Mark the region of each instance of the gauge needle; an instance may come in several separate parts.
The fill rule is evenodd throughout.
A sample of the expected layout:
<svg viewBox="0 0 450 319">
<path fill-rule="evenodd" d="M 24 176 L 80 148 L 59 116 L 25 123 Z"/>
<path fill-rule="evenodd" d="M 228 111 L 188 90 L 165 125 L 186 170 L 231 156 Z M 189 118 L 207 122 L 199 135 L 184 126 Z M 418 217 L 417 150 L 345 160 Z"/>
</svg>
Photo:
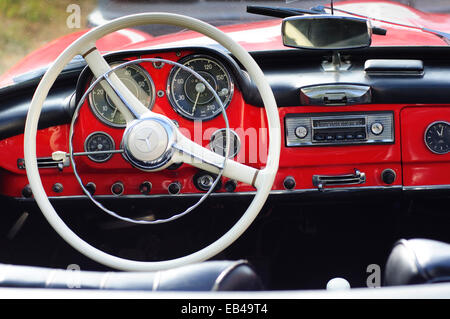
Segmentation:
<svg viewBox="0 0 450 319">
<path fill-rule="evenodd" d="M 200 97 L 201 92 L 198 92 L 196 96 L 196 98 L 194 104 L 192 108 L 192 115 L 194 115 L 197 103 L 198 103 L 199 95 Z"/>
<path fill-rule="evenodd" d="M 192 114 L 193 116 L 197 105 L 200 94 L 204 92 L 206 88 L 206 86 L 202 83 L 197 83 L 195 87 L 195 89 L 197 93 L 196 98 L 194 104 L 192 108 Z"/>
<path fill-rule="evenodd" d="M 444 127 L 443 125 L 441 128 L 441 131 L 436 133 L 438 133 L 438 135 L 442 137 L 443 133 Z"/>
<path fill-rule="evenodd" d="M 114 111 L 111 118 L 113 121 L 118 110 L 117 107 L 114 109 Z"/>
</svg>

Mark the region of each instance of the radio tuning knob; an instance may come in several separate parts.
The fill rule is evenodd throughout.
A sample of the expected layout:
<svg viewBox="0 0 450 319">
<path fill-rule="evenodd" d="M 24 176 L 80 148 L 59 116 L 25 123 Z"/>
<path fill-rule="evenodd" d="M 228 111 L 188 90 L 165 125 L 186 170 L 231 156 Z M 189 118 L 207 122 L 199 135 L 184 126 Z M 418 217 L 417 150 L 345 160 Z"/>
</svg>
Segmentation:
<svg viewBox="0 0 450 319">
<path fill-rule="evenodd" d="M 377 122 L 373 122 L 375 123 L 372 123 L 370 128 L 371 132 L 375 135 L 379 135 L 383 132 L 384 128 L 384 127 L 381 123 Z"/>
<path fill-rule="evenodd" d="M 304 126 L 300 126 L 296 127 L 295 131 L 295 135 L 299 138 L 301 139 L 305 138 L 308 134 L 308 129 Z"/>
</svg>

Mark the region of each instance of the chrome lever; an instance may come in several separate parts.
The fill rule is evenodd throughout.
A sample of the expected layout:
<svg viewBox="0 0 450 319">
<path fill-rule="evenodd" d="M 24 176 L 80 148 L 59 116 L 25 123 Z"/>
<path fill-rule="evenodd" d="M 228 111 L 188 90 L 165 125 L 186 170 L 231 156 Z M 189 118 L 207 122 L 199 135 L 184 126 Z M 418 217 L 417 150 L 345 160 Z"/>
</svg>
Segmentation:
<svg viewBox="0 0 450 319">
<path fill-rule="evenodd" d="M 354 174 L 334 175 L 313 175 L 312 179 L 313 185 L 317 187 L 319 191 L 323 191 L 326 185 L 338 186 L 343 185 L 351 185 L 362 184 L 366 182 L 366 176 L 364 172 L 361 172 L 356 168 Z"/>
</svg>

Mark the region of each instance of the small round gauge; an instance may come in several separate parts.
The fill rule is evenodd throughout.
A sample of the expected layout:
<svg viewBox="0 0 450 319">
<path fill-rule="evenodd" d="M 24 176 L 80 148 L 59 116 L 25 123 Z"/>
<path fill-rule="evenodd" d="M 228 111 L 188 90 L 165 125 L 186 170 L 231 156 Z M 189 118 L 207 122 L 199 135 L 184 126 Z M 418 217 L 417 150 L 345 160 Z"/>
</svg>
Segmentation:
<svg viewBox="0 0 450 319">
<path fill-rule="evenodd" d="M 429 125 L 425 131 L 424 139 L 426 145 L 431 152 L 438 154 L 444 154 L 449 152 L 450 148 L 450 123 L 442 121 L 437 121 Z"/>
<path fill-rule="evenodd" d="M 84 145 L 85 151 L 87 152 L 110 151 L 115 149 L 115 145 L 114 141 L 111 136 L 106 133 L 102 132 L 92 132 L 86 139 Z M 106 162 L 112 157 L 113 153 L 108 153 L 104 154 L 94 154 L 88 155 L 88 158 L 95 162 Z"/>
<path fill-rule="evenodd" d="M 214 97 L 213 93 L 209 90 L 203 82 L 199 80 L 191 73 L 178 67 L 174 66 L 169 75 L 167 93 L 170 101 L 174 109 L 184 117 L 193 120 L 206 120 L 211 119 L 220 114 L 222 110 L 219 104 Z M 202 76 L 218 94 L 225 108 L 229 105 L 234 91 L 234 85 L 230 75 L 224 66 L 217 60 L 211 57 L 202 55 L 195 55 L 185 57 L 177 62 L 192 69 Z"/>
<path fill-rule="evenodd" d="M 155 97 L 155 89 L 154 84 L 149 74 L 141 67 L 137 65 L 129 65 L 123 68 L 118 69 L 115 73 L 132 93 L 136 96 L 143 105 L 151 109 L 154 103 Z M 98 83 L 89 95 L 90 106 L 96 116 L 105 124 L 115 127 L 125 127 L 126 123 L 125 119 L 121 112 L 116 107 L 104 90 L 100 83 Z M 111 64 L 111 67 L 115 67 L 123 62 L 116 62 Z"/>
</svg>

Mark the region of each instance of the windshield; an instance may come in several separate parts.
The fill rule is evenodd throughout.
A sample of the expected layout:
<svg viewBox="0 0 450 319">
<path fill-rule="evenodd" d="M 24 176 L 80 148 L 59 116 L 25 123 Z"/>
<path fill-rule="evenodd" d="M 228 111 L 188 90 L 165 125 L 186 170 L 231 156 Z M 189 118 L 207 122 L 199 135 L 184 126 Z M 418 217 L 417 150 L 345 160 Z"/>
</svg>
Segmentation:
<svg viewBox="0 0 450 319">
<path fill-rule="evenodd" d="M 373 35 L 372 46 L 444 46 L 449 44 L 446 38 L 450 33 L 450 0 L 400 0 L 396 1 L 366 0 L 334 1 L 333 5 L 327 0 L 294 0 L 250 1 L 228 0 L 84 0 L 77 1 L 65 0 L 0 0 L 0 15 L 4 25 L 0 30 L 0 75 L 27 55 L 41 47 L 54 45 L 55 49 L 60 51 L 89 28 L 102 24 L 112 19 L 129 14 L 145 12 L 170 12 L 192 16 L 217 26 L 239 25 L 238 29 L 226 29 L 241 33 L 242 42 L 258 42 L 258 37 L 251 33 L 245 34 L 241 32 L 263 26 L 278 34 L 280 18 L 266 15 L 247 13 L 247 5 L 305 9 L 312 9 L 318 12 L 330 14 L 332 9 L 335 15 L 352 15 L 373 18 L 372 24 L 389 30 L 385 36 Z M 139 32 L 133 33 L 134 41 L 154 39 L 154 37 L 167 38 L 171 34 L 181 30 L 168 26 L 153 25 L 139 28 Z M 56 38 L 65 37 L 55 45 Z M 170 43 L 169 39 L 159 43 Z M 255 51 L 262 48 L 255 45 Z M 50 54 L 45 49 L 42 54 Z M 184 40 L 178 36 L 177 41 Z M 39 55 L 32 56 L 39 59 Z"/>
</svg>

